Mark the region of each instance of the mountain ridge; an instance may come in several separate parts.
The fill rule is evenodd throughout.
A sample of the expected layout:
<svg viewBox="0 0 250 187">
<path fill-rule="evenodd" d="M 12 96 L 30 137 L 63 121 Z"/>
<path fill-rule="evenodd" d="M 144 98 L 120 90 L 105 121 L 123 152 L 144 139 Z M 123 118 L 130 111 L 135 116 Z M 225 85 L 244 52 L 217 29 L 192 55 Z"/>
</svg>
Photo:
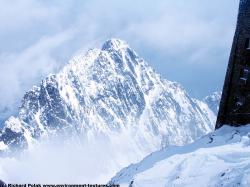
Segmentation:
<svg viewBox="0 0 250 187">
<path fill-rule="evenodd" d="M 86 142 L 91 145 L 100 140 L 105 142 L 108 146 L 117 151 L 116 159 L 114 155 L 114 163 L 119 166 L 111 172 L 117 172 L 117 168 L 120 169 L 129 164 L 140 160 L 151 152 L 161 149 L 170 145 L 181 145 L 192 142 L 199 137 L 212 131 L 214 126 L 216 116 L 212 110 L 204 102 L 191 98 L 180 84 L 163 79 L 124 41 L 117 39 L 112 39 L 105 42 L 100 49 L 91 49 L 84 54 L 82 53 L 72 58 L 69 63 L 56 74 L 52 74 L 43 79 L 39 86 L 35 86 L 24 95 L 18 116 L 12 116 L 7 120 L 0 134 L 0 152 L 7 155 L 31 147 L 41 139 L 48 137 L 58 136 L 69 137 L 79 136 L 82 142 Z M 126 153 L 126 158 L 122 162 L 117 158 L 120 158 Z"/>
</svg>

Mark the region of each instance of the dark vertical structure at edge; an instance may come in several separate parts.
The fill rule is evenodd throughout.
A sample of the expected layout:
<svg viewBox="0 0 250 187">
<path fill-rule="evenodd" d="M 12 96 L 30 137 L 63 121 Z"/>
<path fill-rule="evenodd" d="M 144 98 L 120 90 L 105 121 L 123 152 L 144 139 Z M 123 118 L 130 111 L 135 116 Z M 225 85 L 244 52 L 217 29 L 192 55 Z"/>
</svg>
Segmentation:
<svg viewBox="0 0 250 187">
<path fill-rule="evenodd" d="M 240 0 L 239 10 L 236 29 L 231 51 L 225 80 L 222 95 L 221 101 L 216 124 L 216 129 L 220 128 L 224 124 L 235 126 L 246 125 L 244 124 L 250 123 L 250 87 L 248 77 L 250 73 L 250 46 L 249 42 L 250 34 L 250 0 Z"/>
</svg>

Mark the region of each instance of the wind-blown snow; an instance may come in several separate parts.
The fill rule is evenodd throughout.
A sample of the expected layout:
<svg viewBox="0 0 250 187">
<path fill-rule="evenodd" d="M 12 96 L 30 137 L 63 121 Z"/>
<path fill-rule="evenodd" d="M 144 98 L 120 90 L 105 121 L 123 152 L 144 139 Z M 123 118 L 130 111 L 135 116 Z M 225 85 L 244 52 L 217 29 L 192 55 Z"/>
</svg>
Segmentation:
<svg viewBox="0 0 250 187">
<path fill-rule="evenodd" d="M 173 146 L 151 154 L 140 162 L 132 165 L 120 171 L 111 181 L 111 183 L 120 184 L 127 187 L 132 183 L 131 187 L 160 187 L 171 186 L 200 187 L 198 186 L 208 187 L 227 186 L 225 187 L 240 186 L 248 187 L 250 183 L 250 125 L 242 127 L 233 127 L 225 126 L 213 133 L 209 134 L 189 145 L 179 147 Z"/>
<path fill-rule="evenodd" d="M 112 39 L 105 42 L 101 49 L 91 49 L 87 53 L 76 56 L 57 74 L 50 75 L 43 80 L 39 86 L 35 86 L 24 95 L 18 116 L 8 118 L 0 135 L 0 140 L 8 147 L 1 154 L 9 154 L 14 151 L 32 148 L 40 140 L 59 136 L 65 138 L 77 137 L 82 145 L 92 146 L 97 150 L 96 159 L 99 159 L 101 147 L 109 148 L 105 154 L 110 155 L 103 157 L 105 165 L 98 170 L 93 170 L 94 174 L 88 177 L 79 171 L 79 179 L 89 181 L 100 177 L 105 182 L 120 169 L 132 163 L 139 161 L 151 152 L 161 149 L 170 145 L 182 145 L 191 142 L 214 129 L 216 115 L 204 102 L 191 98 L 181 86 L 177 83 L 162 79 L 136 52 L 132 50 L 126 42 L 116 39 Z M 26 177 L 18 179 L 24 182 L 32 173 L 26 173 Z M 15 180 L 7 175 L 8 182 Z M 60 178 L 67 179 L 65 172 Z M 80 159 L 83 165 L 87 160 Z M 99 142 L 104 142 L 103 146 L 99 146 Z M 37 181 L 43 180 L 38 176 Z"/>
</svg>

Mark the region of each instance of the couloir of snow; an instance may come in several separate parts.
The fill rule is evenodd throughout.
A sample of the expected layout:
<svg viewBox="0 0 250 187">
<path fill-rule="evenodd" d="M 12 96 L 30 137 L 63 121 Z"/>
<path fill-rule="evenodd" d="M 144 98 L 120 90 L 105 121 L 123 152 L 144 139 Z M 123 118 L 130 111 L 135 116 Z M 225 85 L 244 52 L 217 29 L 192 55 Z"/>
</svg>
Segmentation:
<svg viewBox="0 0 250 187">
<path fill-rule="evenodd" d="M 167 186 L 182 187 L 182 186 L 189 187 L 209 187 L 214 187 L 223 186 L 228 187 L 239 186 L 246 187 L 250 186 L 250 125 L 246 126 L 234 127 L 225 126 L 218 130 L 205 136 L 191 144 L 184 146 L 172 146 L 157 152 L 151 154 L 138 163 L 137 164 L 133 164 L 117 173 L 116 176 L 112 178 L 111 183 L 121 184 L 121 186 L 140 187 L 163 187 Z"/>
<path fill-rule="evenodd" d="M 76 168 L 81 166 L 82 170 L 88 170 L 89 163 L 93 163 L 98 160 L 99 166 L 91 172 L 83 173 L 79 172 L 79 182 L 105 182 L 119 170 L 131 163 L 137 162 L 152 152 L 171 145 L 183 145 L 191 142 L 214 129 L 216 115 L 209 107 L 207 103 L 191 98 L 183 88 L 177 83 L 163 79 L 124 41 L 117 39 L 112 39 L 105 42 L 101 49 L 91 49 L 86 53 L 77 55 L 57 74 L 50 75 L 43 80 L 40 85 L 34 87 L 24 95 L 18 116 L 11 117 L 5 122 L 4 127 L 0 133 L 0 153 L 5 155 L 12 154 L 21 149 L 32 149 L 34 145 L 49 138 L 63 137 L 59 144 L 67 144 L 67 139 L 72 138 L 82 146 L 81 151 L 74 153 L 87 155 L 92 159 L 74 158 L 71 160 L 79 160 L 79 164 L 75 164 Z M 9 182 L 29 182 L 31 178 L 35 181 L 59 182 L 63 180 L 74 182 L 73 178 L 67 178 L 70 173 L 65 172 L 61 167 L 58 177 L 54 174 L 54 178 L 49 179 L 50 176 L 37 175 L 33 176 L 32 172 L 25 172 L 26 176 L 18 177 L 18 172 L 13 178 L 14 169 L 6 164 L 6 160 L 2 159 L 0 163 L 0 168 L 5 174 L 5 179 Z M 39 168 L 39 163 L 27 160 L 23 161 L 30 156 L 26 156 L 17 163 L 25 163 L 23 167 L 35 169 L 29 164 L 31 163 Z M 36 160 L 35 154 L 31 154 L 32 160 Z M 62 164 L 68 161 L 62 157 Z M 48 163 L 52 164 L 58 162 L 52 160 Z M 42 151 L 41 155 L 46 155 L 46 151 Z M 68 154 L 62 151 L 63 156 Z"/>
</svg>

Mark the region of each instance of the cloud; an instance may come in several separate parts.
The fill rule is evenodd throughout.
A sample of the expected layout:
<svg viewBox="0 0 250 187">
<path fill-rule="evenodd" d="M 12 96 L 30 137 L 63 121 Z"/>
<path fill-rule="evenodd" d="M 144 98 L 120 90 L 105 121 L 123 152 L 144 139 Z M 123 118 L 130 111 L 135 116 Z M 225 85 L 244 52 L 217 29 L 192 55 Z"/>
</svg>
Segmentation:
<svg viewBox="0 0 250 187">
<path fill-rule="evenodd" d="M 21 98 L 25 91 L 28 91 L 34 84 L 38 84 L 41 79 L 51 73 L 55 72 L 60 66 L 53 52 L 56 48 L 69 40 L 72 36 L 72 31 L 65 31 L 65 32 L 55 35 L 51 37 L 43 37 L 33 45 L 25 49 L 20 53 L 5 54 L 1 54 L 0 59 L 1 64 L 0 73 L 0 106 L 3 108 L 0 108 L 3 112 L 1 117 L 5 118 L 17 109 L 16 105 L 20 105 Z"/>
<path fill-rule="evenodd" d="M 111 138 L 102 134 L 96 133 L 88 133 L 68 138 L 64 136 L 45 138 L 41 141 L 34 144 L 26 150 L 12 158 L 8 157 L 4 158 L 0 158 L 0 172 L 1 180 L 11 184 L 82 184 L 94 184 L 98 183 L 105 184 L 114 176 L 116 172 L 127 166 L 131 163 L 137 162 L 142 159 L 145 155 L 149 154 L 145 147 L 141 148 L 132 138 L 128 139 L 128 133 L 120 134 L 113 133 Z"/>
<path fill-rule="evenodd" d="M 232 0 L 211 1 L 201 0 L 194 0 L 164 1 L 160 0 L 150 1 L 139 0 L 135 1 L 129 0 L 125 1 L 107 0 L 109 1 L 93 0 L 79 1 L 75 0 L 69 1 L 29 0 L 19 1 L 21 0 L 8 1 L 0 0 L 0 22 L 1 26 L 0 39 L 0 111 L 9 110 L 5 109 L 10 107 L 8 114 L 12 113 L 21 97 L 33 84 L 37 84 L 44 76 L 55 71 L 69 60 L 72 55 L 79 49 L 84 50 L 89 47 L 98 46 L 105 40 L 111 37 L 116 37 L 124 39 L 144 57 L 164 77 L 180 82 L 190 91 L 192 95 L 203 96 L 216 89 L 221 89 L 235 25 L 238 1 Z M 216 71 L 213 79 L 204 78 L 202 83 L 198 82 L 200 74 L 208 75 Z"/>
</svg>

